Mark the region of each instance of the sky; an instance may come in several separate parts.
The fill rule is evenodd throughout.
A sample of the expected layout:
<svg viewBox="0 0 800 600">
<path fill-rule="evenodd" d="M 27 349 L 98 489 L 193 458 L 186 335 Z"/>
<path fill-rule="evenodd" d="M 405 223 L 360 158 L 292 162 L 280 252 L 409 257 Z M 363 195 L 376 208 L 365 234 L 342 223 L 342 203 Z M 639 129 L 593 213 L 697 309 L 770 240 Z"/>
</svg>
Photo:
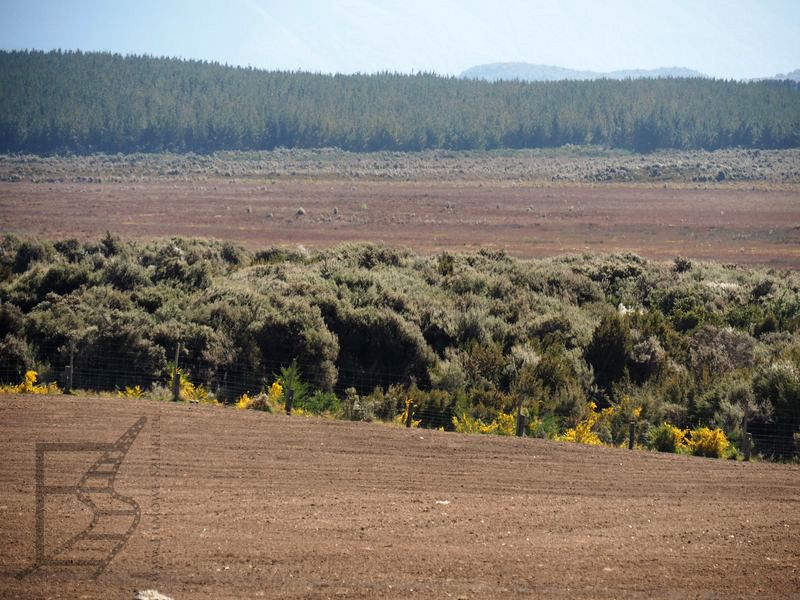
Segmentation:
<svg viewBox="0 0 800 600">
<path fill-rule="evenodd" d="M 406 73 L 423 71 L 455 75 L 474 65 L 496 62 L 524 62 L 598 71 L 683 66 L 714 77 L 742 79 L 771 76 L 800 68 L 800 0 L 401 0 L 0 0 L 0 49 L 74 49 L 200 59 L 256 68 L 335 73 L 392 71 Z"/>
</svg>

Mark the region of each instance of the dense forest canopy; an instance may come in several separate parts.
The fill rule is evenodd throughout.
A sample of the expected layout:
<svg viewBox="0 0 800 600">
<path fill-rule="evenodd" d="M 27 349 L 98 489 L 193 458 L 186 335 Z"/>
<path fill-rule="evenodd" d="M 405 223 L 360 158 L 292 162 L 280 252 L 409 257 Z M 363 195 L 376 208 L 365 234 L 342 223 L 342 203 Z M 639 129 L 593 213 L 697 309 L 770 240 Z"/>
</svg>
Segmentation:
<svg viewBox="0 0 800 600">
<path fill-rule="evenodd" d="M 552 147 L 567 144 L 595 144 L 646 152 L 659 148 L 712 149 L 727 147 L 783 148 L 800 146 L 800 88 L 797 82 L 739 82 L 696 78 L 538 82 L 505 81 L 493 83 L 424 74 L 325 75 L 296 72 L 269 72 L 196 61 L 101 53 L 18 51 L 0 53 L 0 152 L 60 153 L 73 152 L 196 151 L 337 147 L 356 151 L 446 149 L 479 149 Z"/>
</svg>

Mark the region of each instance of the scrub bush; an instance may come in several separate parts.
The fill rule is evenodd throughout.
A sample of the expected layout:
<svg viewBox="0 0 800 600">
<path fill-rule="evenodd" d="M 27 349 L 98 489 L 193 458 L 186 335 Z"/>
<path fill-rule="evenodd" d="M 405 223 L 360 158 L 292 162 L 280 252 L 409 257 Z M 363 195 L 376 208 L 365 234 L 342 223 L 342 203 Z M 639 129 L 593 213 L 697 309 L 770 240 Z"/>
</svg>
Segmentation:
<svg viewBox="0 0 800 600">
<path fill-rule="evenodd" d="M 688 430 L 682 430 L 666 422 L 658 426 L 651 428 L 648 433 L 648 446 L 660 452 L 670 453 L 674 453 L 687 448 L 687 440 Z"/>
</svg>

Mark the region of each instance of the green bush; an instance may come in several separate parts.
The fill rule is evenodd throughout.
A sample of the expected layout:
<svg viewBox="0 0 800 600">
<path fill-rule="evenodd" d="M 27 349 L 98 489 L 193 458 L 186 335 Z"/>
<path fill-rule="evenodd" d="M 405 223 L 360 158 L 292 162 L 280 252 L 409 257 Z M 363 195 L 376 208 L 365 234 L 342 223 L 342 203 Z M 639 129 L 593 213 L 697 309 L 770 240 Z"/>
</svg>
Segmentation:
<svg viewBox="0 0 800 600">
<path fill-rule="evenodd" d="M 603 388 L 608 389 L 623 377 L 632 348 L 632 340 L 628 324 L 617 313 L 607 313 L 600 322 L 585 353 L 586 359 L 594 369 L 596 382 Z"/>
<path fill-rule="evenodd" d="M 120 290 L 130 290 L 151 285 L 151 280 L 149 274 L 144 268 L 129 259 L 125 257 L 116 257 L 109 261 L 102 276 L 104 282 L 111 285 Z"/>
<path fill-rule="evenodd" d="M 17 274 L 23 273 L 29 269 L 34 262 L 45 262 L 51 260 L 54 253 L 54 249 L 51 243 L 45 241 L 29 239 L 21 242 L 17 248 L 12 268 L 13 272 Z"/>
<path fill-rule="evenodd" d="M 13 304 L 6 302 L 0 302 L 0 337 L 4 337 L 9 334 L 17 334 L 22 331 L 24 323 L 24 313 L 20 308 Z"/>
<path fill-rule="evenodd" d="M 317 390 L 303 399 L 297 406 L 314 414 L 331 414 L 336 415 L 340 413 L 341 409 L 341 401 L 335 393 Z"/>
<path fill-rule="evenodd" d="M 91 279 L 91 273 L 87 266 L 81 264 L 61 263 L 55 263 L 45 271 L 39 283 L 37 293 L 38 299 L 43 299 L 48 293 L 54 293 L 62 296 L 70 293 L 90 283 Z"/>
<path fill-rule="evenodd" d="M 421 390 L 415 386 L 411 386 L 407 393 L 408 397 L 412 402 L 412 410 L 413 418 L 420 420 L 421 427 L 432 428 L 438 428 L 443 427 L 448 430 L 452 429 L 452 418 L 455 414 L 455 407 L 460 398 L 460 393 L 452 394 L 446 390 L 434 389 L 427 391 Z"/>
<path fill-rule="evenodd" d="M 26 372 L 35 369 L 35 364 L 34 353 L 25 341 L 13 335 L 7 335 L 0 340 L 0 383 L 17 383 L 23 379 Z"/>
<path fill-rule="evenodd" d="M 676 453 L 685 446 L 685 432 L 674 426 L 665 422 L 660 425 L 650 428 L 647 437 L 649 447 L 660 452 L 671 453 Z"/>
</svg>

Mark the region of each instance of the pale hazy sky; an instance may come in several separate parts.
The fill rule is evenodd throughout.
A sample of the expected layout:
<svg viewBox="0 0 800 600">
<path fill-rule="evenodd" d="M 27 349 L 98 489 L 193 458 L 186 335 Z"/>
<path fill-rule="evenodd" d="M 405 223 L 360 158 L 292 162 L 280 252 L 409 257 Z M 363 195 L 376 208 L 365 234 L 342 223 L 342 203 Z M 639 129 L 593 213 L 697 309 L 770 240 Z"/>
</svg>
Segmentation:
<svg viewBox="0 0 800 600">
<path fill-rule="evenodd" d="M 548 1 L 502 0 L 489 1 L 467 0 L 129 0 L 1 0 L 0 49 L 78 49 L 197 58 L 259 68 L 321 72 L 432 71 L 443 74 L 456 74 L 473 65 L 492 62 L 528 62 L 602 71 L 626 68 L 689 67 L 716 77 L 745 78 L 774 75 L 800 68 L 800 0 L 552 0 Z"/>
</svg>

